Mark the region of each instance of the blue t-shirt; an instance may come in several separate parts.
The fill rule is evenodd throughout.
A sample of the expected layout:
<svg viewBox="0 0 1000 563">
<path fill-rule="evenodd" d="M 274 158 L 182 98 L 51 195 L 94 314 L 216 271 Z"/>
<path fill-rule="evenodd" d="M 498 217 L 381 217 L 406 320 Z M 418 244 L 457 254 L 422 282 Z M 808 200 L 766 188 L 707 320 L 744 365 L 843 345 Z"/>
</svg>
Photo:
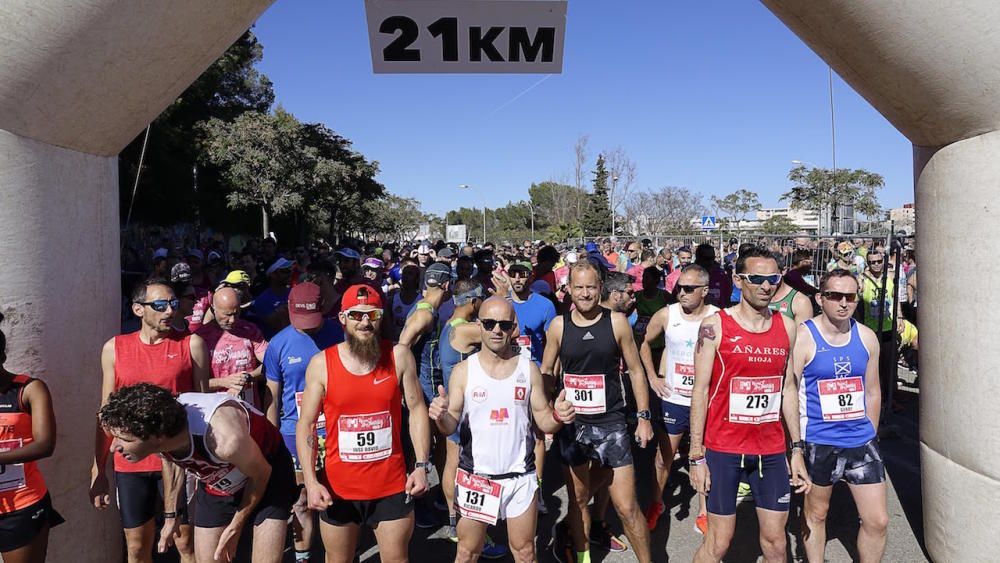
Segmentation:
<svg viewBox="0 0 1000 563">
<path fill-rule="evenodd" d="M 529 336 L 531 340 L 531 356 L 533 361 L 540 366 L 545 346 L 545 332 L 556 315 L 555 307 L 551 301 L 545 297 L 532 292 L 528 299 L 522 303 L 516 301 L 512 302 L 518 319 L 520 334 Z"/>
<path fill-rule="evenodd" d="M 344 341 L 343 329 L 339 322 L 327 319 L 316 334 L 310 335 L 289 326 L 279 332 L 270 340 L 263 362 L 266 379 L 281 384 L 281 406 L 280 433 L 287 435 L 294 435 L 298 417 L 296 395 L 304 391 L 306 382 L 305 377 L 306 369 L 312 357 L 323 350 Z"/>
<path fill-rule="evenodd" d="M 290 289 L 286 288 L 278 292 L 274 292 L 269 287 L 255 298 L 253 303 L 250 308 L 252 320 L 256 323 L 264 334 L 265 338 L 270 339 L 274 334 L 271 328 L 267 325 L 266 320 L 272 313 L 282 305 L 287 304 Z"/>
</svg>

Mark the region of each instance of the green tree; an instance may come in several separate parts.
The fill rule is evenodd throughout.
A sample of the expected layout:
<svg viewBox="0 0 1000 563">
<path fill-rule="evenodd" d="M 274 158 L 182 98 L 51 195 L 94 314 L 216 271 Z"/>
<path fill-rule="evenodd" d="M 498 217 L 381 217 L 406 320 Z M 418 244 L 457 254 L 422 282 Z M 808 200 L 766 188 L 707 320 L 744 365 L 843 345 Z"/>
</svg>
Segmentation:
<svg viewBox="0 0 1000 563">
<path fill-rule="evenodd" d="M 773 215 L 761 222 L 759 229 L 761 233 L 770 234 L 792 234 L 797 233 L 802 230 L 786 215 Z"/>
<path fill-rule="evenodd" d="M 719 210 L 727 214 L 727 227 L 739 234 L 741 230 L 741 224 L 747 217 L 750 213 L 762 208 L 758 195 L 754 192 L 744 189 L 740 189 L 721 198 L 716 196 L 712 196 L 711 200 L 714 207 Z"/>
<path fill-rule="evenodd" d="M 529 189 L 529 199 L 535 210 L 536 229 L 544 229 L 550 225 L 569 224 L 579 224 L 581 217 L 579 210 L 586 207 L 580 203 L 587 201 L 588 195 L 586 191 L 573 186 L 553 181 L 544 181 L 539 183 L 533 183 Z"/>
<path fill-rule="evenodd" d="M 214 117 L 202 126 L 205 137 L 204 154 L 206 160 L 222 170 L 222 176 L 230 190 L 225 198 L 230 209 L 260 208 L 262 217 L 262 233 L 268 234 L 270 216 L 286 214 L 300 209 L 308 192 L 313 186 L 318 153 L 316 149 L 305 144 L 305 128 L 295 117 L 279 108 L 274 113 L 246 112 L 229 122 Z"/>
<path fill-rule="evenodd" d="M 375 179 L 379 169 L 377 162 L 370 162 L 360 153 L 353 150 L 351 141 L 339 135 L 322 124 L 305 124 L 303 128 L 303 143 L 316 151 L 316 161 L 311 180 L 308 217 L 311 226 L 316 230 L 326 226 L 331 239 L 336 240 L 349 231 L 368 232 L 374 225 L 370 224 L 372 215 L 367 211 L 366 202 L 379 202 L 386 194 L 385 186 Z"/>
<path fill-rule="evenodd" d="M 206 165 L 199 153 L 204 134 L 199 125 L 213 118 L 229 122 L 246 111 L 267 112 L 275 101 L 271 81 L 254 67 L 263 56 L 263 48 L 252 32 L 247 31 L 166 109 L 151 124 L 148 144 L 132 213 L 132 220 L 166 224 L 193 220 L 195 211 L 200 209 L 205 223 L 217 227 L 233 228 L 235 224 L 248 227 L 253 224 L 252 215 L 227 212 L 226 185 L 213 165 Z M 145 134 L 140 134 L 119 155 L 120 210 L 124 221 L 132 203 L 133 189 Z M 197 192 L 193 185 L 193 168 L 199 163 Z"/>
<path fill-rule="evenodd" d="M 366 234 L 385 240 L 404 241 L 410 241 L 415 237 L 421 224 L 425 222 L 427 218 L 421 211 L 419 202 L 413 198 L 406 198 L 392 194 L 388 194 L 382 198 L 369 200 L 364 203 L 363 208 L 371 217 L 370 228 Z"/>
<path fill-rule="evenodd" d="M 802 164 L 790 170 L 788 178 L 794 185 L 790 190 L 784 193 L 780 199 L 789 202 L 791 209 L 816 210 L 821 218 L 826 217 L 840 205 L 853 205 L 855 212 L 870 217 L 878 216 L 883 212 L 877 196 L 878 190 L 884 187 L 884 178 L 879 174 L 863 169 L 840 169 L 808 168 Z"/>
<path fill-rule="evenodd" d="M 586 236 L 600 236 L 610 233 L 612 226 L 612 218 L 608 190 L 608 174 L 603 155 L 599 155 L 594 173 L 593 190 L 589 195 L 589 203 L 582 219 L 582 227 Z"/>
</svg>

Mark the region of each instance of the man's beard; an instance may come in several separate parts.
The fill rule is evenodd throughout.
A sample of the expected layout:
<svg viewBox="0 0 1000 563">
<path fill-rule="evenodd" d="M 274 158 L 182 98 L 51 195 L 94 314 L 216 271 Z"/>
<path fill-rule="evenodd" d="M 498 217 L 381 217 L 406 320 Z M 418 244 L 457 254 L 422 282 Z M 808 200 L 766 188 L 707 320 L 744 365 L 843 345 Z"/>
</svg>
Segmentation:
<svg viewBox="0 0 1000 563">
<path fill-rule="evenodd" d="M 345 335 L 349 350 L 352 355 L 366 364 L 375 364 L 378 360 L 381 352 L 379 339 L 374 336 L 368 339 L 356 337 L 349 332 Z"/>
</svg>

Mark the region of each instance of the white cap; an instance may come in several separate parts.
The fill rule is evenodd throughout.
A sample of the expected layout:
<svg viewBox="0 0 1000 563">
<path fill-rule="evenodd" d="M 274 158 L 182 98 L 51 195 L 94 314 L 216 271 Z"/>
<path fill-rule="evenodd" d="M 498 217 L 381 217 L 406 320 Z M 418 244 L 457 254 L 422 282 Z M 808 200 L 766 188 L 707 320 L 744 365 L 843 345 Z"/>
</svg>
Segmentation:
<svg viewBox="0 0 1000 563">
<path fill-rule="evenodd" d="M 572 252 L 568 252 L 565 256 L 565 262 L 571 264 L 576 263 L 578 260 L 578 254 L 575 252 L 570 251 Z"/>
</svg>

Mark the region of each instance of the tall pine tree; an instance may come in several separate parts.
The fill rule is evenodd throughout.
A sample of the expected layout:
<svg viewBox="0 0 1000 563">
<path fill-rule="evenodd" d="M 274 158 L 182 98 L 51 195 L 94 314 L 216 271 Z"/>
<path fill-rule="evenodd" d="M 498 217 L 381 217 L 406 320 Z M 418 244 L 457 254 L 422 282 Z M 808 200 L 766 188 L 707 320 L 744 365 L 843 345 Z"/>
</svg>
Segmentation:
<svg viewBox="0 0 1000 563">
<path fill-rule="evenodd" d="M 612 217 L 608 189 L 608 178 L 609 174 L 605 166 L 603 155 L 599 155 L 596 168 L 594 171 L 593 192 L 588 195 L 588 206 L 582 220 L 582 225 L 585 235 L 589 237 L 604 236 L 610 234 L 612 227 Z"/>
</svg>

